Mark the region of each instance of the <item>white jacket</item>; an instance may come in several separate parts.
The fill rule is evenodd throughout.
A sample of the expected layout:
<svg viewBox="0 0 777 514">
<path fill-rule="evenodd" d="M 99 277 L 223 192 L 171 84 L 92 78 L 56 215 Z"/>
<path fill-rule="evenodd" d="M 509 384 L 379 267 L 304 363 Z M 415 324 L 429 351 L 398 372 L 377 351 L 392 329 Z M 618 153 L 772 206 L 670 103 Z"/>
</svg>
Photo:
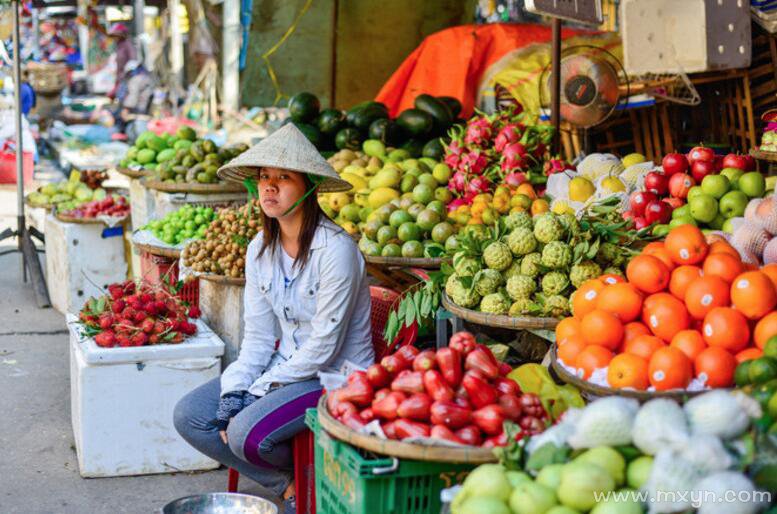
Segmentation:
<svg viewBox="0 0 777 514">
<path fill-rule="evenodd" d="M 275 252 L 268 250 L 259 258 L 258 253 L 262 243 L 262 232 L 249 244 L 246 256 L 246 283 L 244 299 L 245 331 L 238 359 L 227 367 L 221 378 L 221 393 L 246 390 L 257 396 L 263 396 L 273 384 L 287 384 L 315 378 L 319 371 L 336 371 L 347 360 L 365 368 L 374 362 L 374 355 L 371 339 L 370 312 L 371 305 L 364 260 L 352 238 L 343 230 L 327 219 L 320 223 L 312 241 L 309 260 L 302 271 L 294 267 L 289 285 L 285 287 L 280 258 L 280 242 Z M 274 346 L 280 340 L 277 352 Z"/>
</svg>

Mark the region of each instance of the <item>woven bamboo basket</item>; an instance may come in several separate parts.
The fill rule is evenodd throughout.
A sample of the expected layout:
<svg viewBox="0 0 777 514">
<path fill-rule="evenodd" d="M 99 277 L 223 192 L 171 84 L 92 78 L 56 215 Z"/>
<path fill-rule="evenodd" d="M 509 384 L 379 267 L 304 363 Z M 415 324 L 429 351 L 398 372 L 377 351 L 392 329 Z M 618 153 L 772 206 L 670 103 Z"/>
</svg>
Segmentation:
<svg viewBox="0 0 777 514">
<path fill-rule="evenodd" d="M 416 258 L 394 257 L 370 256 L 365 256 L 365 260 L 370 264 L 381 265 L 392 267 L 411 267 L 427 269 L 439 269 L 444 259 L 438 258 Z"/>
<path fill-rule="evenodd" d="M 148 188 L 164 192 L 169 192 L 203 194 L 236 193 L 245 192 L 245 188 L 242 184 L 234 182 L 222 182 L 214 184 L 188 183 L 170 183 L 161 181 L 154 178 L 147 177 L 142 180 L 143 185 Z"/>
<path fill-rule="evenodd" d="M 443 291 L 442 296 L 442 304 L 444 308 L 459 318 L 479 325 L 500 328 L 519 330 L 535 329 L 554 330 L 559 321 L 557 318 L 522 316 L 520 317 L 514 317 L 506 315 L 498 315 L 485 313 L 464 308 L 457 306 Z"/>
</svg>

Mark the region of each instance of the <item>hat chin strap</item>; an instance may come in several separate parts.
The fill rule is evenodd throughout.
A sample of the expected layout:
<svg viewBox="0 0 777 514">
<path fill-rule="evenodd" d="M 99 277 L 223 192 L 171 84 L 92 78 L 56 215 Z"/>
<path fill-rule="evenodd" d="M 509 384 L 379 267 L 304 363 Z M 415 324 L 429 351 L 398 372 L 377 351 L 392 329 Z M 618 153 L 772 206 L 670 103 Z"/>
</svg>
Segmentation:
<svg viewBox="0 0 777 514">
<path fill-rule="evenodd" d="M 313 187 L 309 188 L 305 194 L 299 199 L 288 209 L 283 213 L 283 217 L 287 215 L 300 205 L 305 199 L 318 189 L 318 188 L 326 179 L 322 177 L 315 175 L 308 175 L 308 177 L 313 184 Z"/>
</svg>

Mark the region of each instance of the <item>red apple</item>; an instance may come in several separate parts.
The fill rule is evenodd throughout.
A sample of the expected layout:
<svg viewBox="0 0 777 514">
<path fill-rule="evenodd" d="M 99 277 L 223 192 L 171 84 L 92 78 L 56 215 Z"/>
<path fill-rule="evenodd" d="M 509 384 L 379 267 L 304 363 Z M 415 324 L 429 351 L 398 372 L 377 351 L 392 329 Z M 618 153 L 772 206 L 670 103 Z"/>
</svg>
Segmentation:
<svg viewBox="0 0 777 514">
<path fill-rule="evenodd" d="M 634 214 L 629 210 L 630 211 L 625 211 L 622 216 L 626 220 L 633 220 L 634 216 Z"/>
<path fill-rule="evenodd" d="M 744 157 L 746 164 L 745 171 L 755 171 L 757 167 L 756 165 L 756 161 L 754 157 L 750 155 L 746 155 L 742 156 Z"/>
<path fill-rule="evenodd" d="M 687 174 L 680 174 L 678 173 L 670 177 L 668 187 L 669 192 L 672 197 L 680 199 L 685 199 L 690 188 L 697 184 L 693 177 Z"/>
<path fill-rule="evenodd" d="M 645 219 L 648 224 L 658 223 L 662 224 L 667 223 L 671 219 L 672 207 L 666 202 L 659 200 L 655 200 L 648 204 L 645 209 Z"/>
<path fill-rule="evenodd" d="M 633 221 L 634 221 L 635 229 L 640 230 L 648 226 L 649 226 L 649 224 L 644 217 L 635 217 Z"/>
<path fill-rule="evenodd" d="M 657 171 L 651 171 L 645 176 L 644 183 L 646 190 L 656 194 L 656 195 L 661 196 L 666 195 L 668 188 L 668 184 L 667 177 L 663 174 Z"/>
<path fill-rule="evenodd" d="M 683 173 L 687 171 L 689 167 L 689 163 L 686 156 L 679 153 L 669 153 L 662 159 L 662 166 L 665 174 L 668 178 L 677 173 Z"/>
<path fill-rule="evenodd" d="M 669 197 L 662 200 L 671 206 L 673 210 L 682 206 L 686 203 L 683 199 L 674 197 Z"/>
<path fill-rule="evenodd" d="M 714 173 L 718 173 L 722 170 L 723 166 L 723 156 L 719 155 L 715 155 L 715 156 L 712 162 L 713 162 L 714 166 Z"/>
<path fill-rule="evenodd" d="M 658 199 L 657 195 L 648 191 L 640 191 L 630 194 L 630 205 L 631 211 L 635 216 L 640 217 L 644 215 L 646 205 L 654 200 Z"/>
<path fill-rule="evenodd" d="M 715 166 L 714 162 L 710 161 L 695 161 L 691 166 L 691 170 L 692 176 L 697 183 L 701 183 L 701 182 L 705 176 L 715 173 Z"/>
<path fill-rule="evenodd" d="M 736 168 L 744 171 L 747 165 L 747 161 L 744 155 L 739 154 L 729 153 L 723 159 L 722 164 L 722 168 Z"/>
<path fill-rule="evenodd" d="M 688 154 L 688 160 L 691 165 L 698 161 L 712 161 L 715 155 L 713 150 L 711 148 L 702 146 L 693 147 Z"/>
</svg>

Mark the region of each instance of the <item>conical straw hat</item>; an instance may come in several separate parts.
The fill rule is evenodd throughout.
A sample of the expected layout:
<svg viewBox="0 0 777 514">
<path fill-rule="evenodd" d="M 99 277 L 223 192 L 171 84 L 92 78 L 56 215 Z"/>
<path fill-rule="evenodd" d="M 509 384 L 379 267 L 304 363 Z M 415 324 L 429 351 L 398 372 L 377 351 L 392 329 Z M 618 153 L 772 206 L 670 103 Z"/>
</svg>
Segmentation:
<svg viewBox="0 0 777 514">
<path fill-rule="evenodd" d="M 218 169 L 218 175 L 221 179 L 242 182 L 247 178 L 257 176 L 261 168 L 268 167 L 285 169 L 322 177 L 326 179 L 318 186 L 318 192 L 334 192 L 350 190 L 353 186 L 339 177 L 336 172 L 298 128 L 290 122 L 260 142 Z"/>
</svg>

